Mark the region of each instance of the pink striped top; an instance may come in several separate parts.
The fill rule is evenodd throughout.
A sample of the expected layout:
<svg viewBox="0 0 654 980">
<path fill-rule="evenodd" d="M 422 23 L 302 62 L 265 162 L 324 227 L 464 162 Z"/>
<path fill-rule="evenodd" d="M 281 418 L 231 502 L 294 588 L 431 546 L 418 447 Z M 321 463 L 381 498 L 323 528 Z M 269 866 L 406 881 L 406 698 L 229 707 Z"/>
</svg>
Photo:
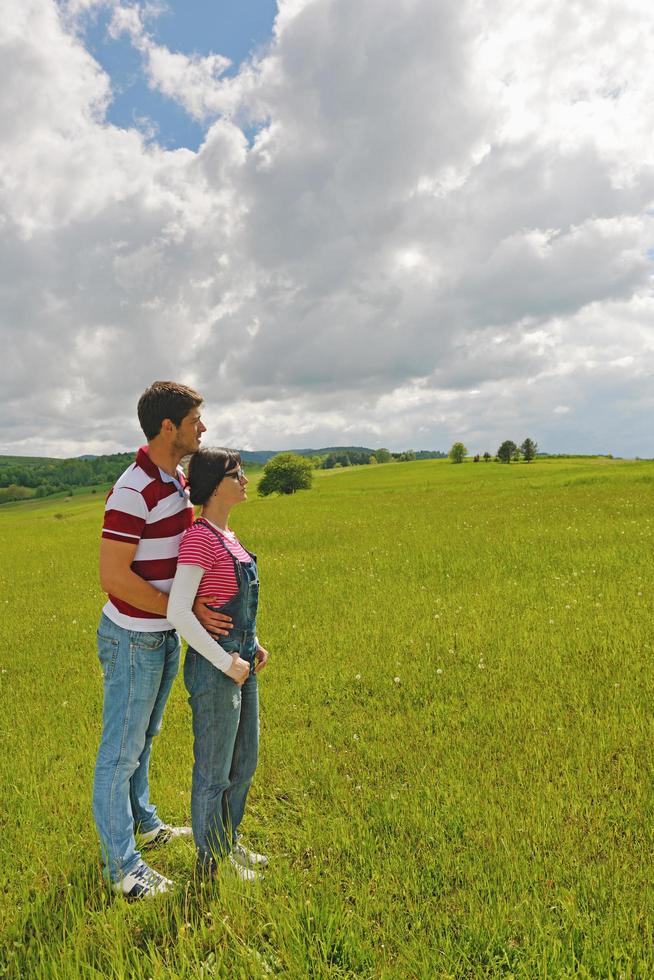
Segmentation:
<svg viewBox="0 0 654 980">
<path fill-rule="evenodd" d="M 227 551 L 239 561 L 250 562 L 251 557 L 234 535 L 225 535 L 216 528 L 221 540 L 226 544 L 224 548 L 214 533 L 201 523 L 196 522 L 185 532 L 180 545 L 178 563 L 200 566 L 205 570 L 196 595 L 216 597 L 218 604 L 224 604 L 238 592 L 238 585 L 232 559 Z"/>
</svg>

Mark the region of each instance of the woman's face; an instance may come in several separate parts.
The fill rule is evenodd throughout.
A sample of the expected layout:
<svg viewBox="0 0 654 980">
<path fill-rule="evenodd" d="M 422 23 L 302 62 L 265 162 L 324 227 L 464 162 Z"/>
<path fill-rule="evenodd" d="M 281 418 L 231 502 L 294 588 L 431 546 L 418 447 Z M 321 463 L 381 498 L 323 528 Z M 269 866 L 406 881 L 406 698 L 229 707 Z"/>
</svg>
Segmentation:
<svg viewBox="0 0 654 980">
<path fill-rule="evenodd" d="M 249 482 L 241 466 L 237 464 L 226 471 L 224 476 L 214 491 L 215 498 L 230 506 L 247 499 L 247 495 L 246 488 Z"/>
</svg>

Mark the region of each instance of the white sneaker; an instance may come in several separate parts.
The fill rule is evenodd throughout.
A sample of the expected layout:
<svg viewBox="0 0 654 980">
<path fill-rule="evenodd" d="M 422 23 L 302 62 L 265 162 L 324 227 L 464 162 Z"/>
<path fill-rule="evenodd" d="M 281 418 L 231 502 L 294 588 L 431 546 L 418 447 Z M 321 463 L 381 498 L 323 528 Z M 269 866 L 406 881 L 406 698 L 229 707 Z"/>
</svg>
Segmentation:
<svg viewBox="0 0 654 980">
<path fill-rule="evenodd" d="M 228 857 L 229 864 L 238 877 L 242 880 L 248 882 L 253 882 L 262 879 L 263 875 L 258 871 L 244 866 L 240 863 L 239 863 L 231 852 Z"/>
<path fill-rule="evenodd" d="M 267 867 L 269 862 L 267 856 L 250 850 L 238 841 L 233 845 L 232 854 L 235 860 L 245 868 L 260 868 Z"/>
<path fill-rule="evenodd" d="M 193 833 L 191 827 L 182 826 L 176 827 L 162 823 L 160 826 L 143 834 L 139 834 L 140 850 L 147 850 L 169 842 L 172 839 L 184 836 L 189 836 Z"/>
<path fill-rule="evenodd" d="M 129 899 L 148 897 L 168 892 L 174 887 L 173 882 L 148 866 L 141 860 L 134 870 L 112 885 L 114 891 Z"/>
</svg>

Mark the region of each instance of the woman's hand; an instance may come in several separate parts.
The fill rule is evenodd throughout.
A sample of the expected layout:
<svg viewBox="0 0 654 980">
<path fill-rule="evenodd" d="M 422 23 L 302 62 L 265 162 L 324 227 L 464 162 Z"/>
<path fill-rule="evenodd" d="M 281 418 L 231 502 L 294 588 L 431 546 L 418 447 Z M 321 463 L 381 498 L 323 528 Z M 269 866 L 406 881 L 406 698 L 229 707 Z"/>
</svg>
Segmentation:
<svg viewBox="0 0 654 980">
<path fill-rule="evenodd" d="M 193 614 L 207 631 L 214 636 L 228 636 L 229 632 L 232 627 L 232 621 L 230 617 L 210 609 L 209 605 L 218 605 L 218 600 L 213 597 L 204 596 L 202 597 L 196 597 L 192 607 Z"/>
<path fill-rule="evenodd" d="M 256 665 L 254 672 L 256 674 L 265 667 L 268 661 L 269 655 L 268 651 L 264 647 L 259 646 L 255 654 Z"/>
<path fill-rule="evenodd" d="M 225 671 L 226 675 L 232 679 L 238 686 L 242 686 L 247 679 L 250 670 L 250 666 L 247 661 L 241 659 L 237 653 L 232 653 L 232 664 L 229 670 Z"/>
</svg>

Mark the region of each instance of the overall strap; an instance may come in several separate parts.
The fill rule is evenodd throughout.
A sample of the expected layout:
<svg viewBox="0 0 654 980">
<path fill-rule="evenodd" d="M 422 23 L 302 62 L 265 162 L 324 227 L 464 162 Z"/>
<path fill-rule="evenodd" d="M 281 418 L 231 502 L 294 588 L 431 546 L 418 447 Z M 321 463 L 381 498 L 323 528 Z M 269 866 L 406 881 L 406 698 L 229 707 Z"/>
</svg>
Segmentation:
<svg viewBox="0 0 654 980">
<path fill-rule="evenodd" d="M 195 522 L 200 524 L 211 532 L 216 538 L 224 550 L 232 560 L 237 581 L 240 585 L 242 572 L 240 567 L 242 563 L 237 559 L 226 545 L 222 536 L 205 518 L 201 517 Z"/>
</svg>

